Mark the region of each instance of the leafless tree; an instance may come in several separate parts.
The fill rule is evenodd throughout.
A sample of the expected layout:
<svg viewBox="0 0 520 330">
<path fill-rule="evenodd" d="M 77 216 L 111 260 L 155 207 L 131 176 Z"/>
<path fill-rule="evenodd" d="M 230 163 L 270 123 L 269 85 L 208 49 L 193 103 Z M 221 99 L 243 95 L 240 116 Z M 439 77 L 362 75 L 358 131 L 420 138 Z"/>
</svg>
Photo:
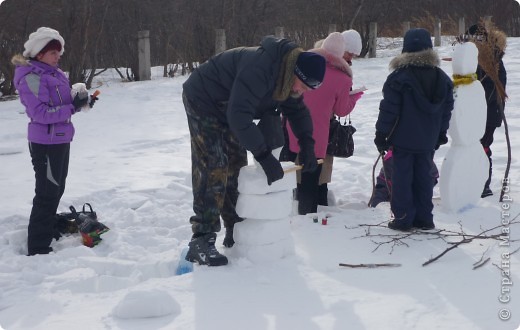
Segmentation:
<svg viewBox="0 0 520 330">
<path fill-rule="evenodd" d="M 23 44 L 31 32 L 44 25 L 57 29 L 66 39 L 66 51 L 62 60 L 62 68 L 68 72 L 72 82 L 84 81 L 90 87 L 94 76 L 106 68 L 115 68 L 122 78 L 128 80 L 138 80 L 137 33 L 141 30 L 149 30 L 152 66 L 164 66 L 164 76 L 176 68 L 183 74 L 191 70 L 214 54 L 215 29 L 225 29 L 227 48 L 258 45 L 263 36 L 273 34 L 275 27 L 283 25 L 286 37 L 292 39 L 308 50 L 316 41 L 327 36 L 330 24 L 335 24 L 337 30 L 355 29 L 361 33 L 363 44 L 362 57 L 368 50 L 368 35 L 370 22 L 378 22 L 378 35 L 393 37 L 402 36 L 402 21 L 412 21 L 412 27 L 419 26 L 433 30 L 433 22 L 441 18 L 444 34 L 458 34 L 458 19 L 464 16 L 468 25 L 477 22 L 484 16 L 491 16 L 496 26 L 511 36 L 520 36 L 520 5 L 514 0 L 319 0 L 90 0 L 6 0 L 0 4 L 0 91 L 4 94 L 13 94 L 12 82 L 14 68 L 9 63 L 10 58 L 23 50 Z"/>
</svg>

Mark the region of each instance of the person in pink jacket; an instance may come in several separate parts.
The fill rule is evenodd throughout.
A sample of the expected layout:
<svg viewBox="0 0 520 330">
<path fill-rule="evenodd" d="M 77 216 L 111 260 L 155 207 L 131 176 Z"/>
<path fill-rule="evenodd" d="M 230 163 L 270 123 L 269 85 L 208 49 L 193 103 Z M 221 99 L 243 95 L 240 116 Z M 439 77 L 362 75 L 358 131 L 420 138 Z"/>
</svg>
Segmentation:
<svg viewBox="0 0 520 330">
<path fill-rule="evenodd" d="M 349 94 L 353 84 L 352 77 L 352 71 L 344 72 L 327 62 L 325 75 L 321 88 L 304 93 L 304 101 L 310 111 L 313 123 L 313 137 L 315 141 L 315 154 L 318 159 L 325 159 L 329 133 L 330 120 L 333 115 L 341 117 L 348 115 L 353 109 L 357 101 L 362 96 L 363 92 L 352 95 Z M 320 197 L 319 180 L 322 169 L 321 164 L 316 171 L 312 172 L 302 173 L 301 178 L 301 183 L 297 186 L 298 210 L 299 214 L 315 213 L 317 210 L 318 201 Z M 343 59 L 346 57 L 351 57 L 347 49 L 344 37 L 338 32 L 333 32 L 322 43 L 321 48 L 325 49 L 329 54 L 336 58 Z M 289 124 L 287 124 L 290 152 L 299 153 L 299 147 L 297 139 L 293 133 Z"/>
</svg>

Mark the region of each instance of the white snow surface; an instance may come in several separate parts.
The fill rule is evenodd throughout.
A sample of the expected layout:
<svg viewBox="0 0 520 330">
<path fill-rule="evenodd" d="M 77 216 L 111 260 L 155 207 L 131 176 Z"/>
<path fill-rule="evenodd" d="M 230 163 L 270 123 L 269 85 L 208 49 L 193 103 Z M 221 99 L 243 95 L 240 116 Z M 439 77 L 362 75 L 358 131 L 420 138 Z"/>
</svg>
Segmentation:
<svg viewBox="0 0 520 330">
<path fill-rule="evenodd" d="M 228 266 L 213 268 L 195 265 L 193 272 L 175 277 L 179 256 L 191 236 L 189 218 L 192 214 L 190 139 L 181 97 L 185 77 L 161 78 L 161 68 L 155 68 L 152 81 L 125 83 L 118 81 L 117 75 L 105 74 L 96 83 L 101 94 L 93 110 L 73 116 L 77 134 L 71 146 L 71 158 L 66 190 L 58 211 L 89 202 L 110 230 L 94 249 L 83 246 L 79 237 L 72 235 L 53 242 L 54 254 L 26 257 L 26 232 L 34 189 L 34 177 L 26 140 L 27 119 L 19 100 L 0 102 L 0 233 L 0 329 L 195 329 L 200 330 L 331 329 L 517 329 L 520 324 L 520 280 L 519 253 L 508 256 L 519 248 L 520 175 L 518 159 L 512 158 L 509 190 L 503 203 L 498 202 L 507 156 L 503 126 L 497 130 L 493 147 L 494 173 L 491 188 L 495 194 L 456 213 L 443 212 L 442 200 L 435 198 L 434 221 L 447 236 L 440 237 L 430 233 L 400 234 L 385 227 L 391 213 L 387 202 L 372 210 L 366 207 L 372 188 L 372 167 L 377 157 L 373 139 L 382 86 L 388 74 L 388 62 L 400 52 L 401 40 L 385 40 L 398 47 L 378 51 L 378 58 L 354 60 L 355 85 L 368 87 L 352 114 L 356 152 L 350 159 L 335 159 L 331 189 L 336 200 L 336 206 L 320 208 L 318 218 L 329 216 L 327 225 L 312 222 L 313 215 L 288 217 L 290 238 L 273 235 L 273 241 L 282 239 L 284 251 L 273 250 L 272 246 L 239 242 L 231 249 L 222 247 L 223 231 L 218 234 L 217 247 L 230 258 Z M 520 58 L 520 38 L 509 38 L 505 64 L 508 74 L 508 101 L 506 108 L 514 156 L 520 141 Z M 421 265 L 459 242 L 492 228 L 484 236 L 507 232 L 507 239 L 475 239 L 451 250 L 430 265 Z M 342 267 L 338 263 L 355 264 L 394 263 L 401 267 L 354 268 Z M 454 49 L 448 41 L 437 49 L 442 57 L 451 57 Z M 448 149 L 445 145 L 436 154 L 434 159 L 439 169 Z M 489 262 L 474 270 L 472 264 L 488 258 Z M 451 62 L 442 62 L 442 68 L 451 75 Z M 433 194 L 440 195 L 438 185 Z M 272 254 L 281 256 L 273 261 Z"/>
</svg>

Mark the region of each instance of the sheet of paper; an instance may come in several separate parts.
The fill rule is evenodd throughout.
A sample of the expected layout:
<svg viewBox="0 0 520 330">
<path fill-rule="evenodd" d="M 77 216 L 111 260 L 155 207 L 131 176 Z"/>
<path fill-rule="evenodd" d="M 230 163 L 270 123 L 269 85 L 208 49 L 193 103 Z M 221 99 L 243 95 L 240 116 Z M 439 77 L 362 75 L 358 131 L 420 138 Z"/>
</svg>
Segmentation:
<svg viewBox="0 0 520 330">
<path fill-rule="evenodd" d="M 357 94 L 357 93 L 366 91 L 368 89 L 364 86 L 363 86 L 359 88 L 357 88 L 349 92 L 349 95 Z"/>
</svg>

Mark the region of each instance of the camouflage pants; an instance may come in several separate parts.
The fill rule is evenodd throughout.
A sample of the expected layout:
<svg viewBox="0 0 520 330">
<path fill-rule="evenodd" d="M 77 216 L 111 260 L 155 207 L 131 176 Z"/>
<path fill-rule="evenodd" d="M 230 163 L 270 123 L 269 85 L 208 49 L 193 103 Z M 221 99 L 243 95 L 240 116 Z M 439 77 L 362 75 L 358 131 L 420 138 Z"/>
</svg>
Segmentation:
<svg viewBox="0 0 520 330">
<path fill-rule="evenodd" d="M 221 227 L 220 220 L 221 215 L 226 228 L 231 227 L 240 219 L 235 210 L 238 197 L 238 177 L 240 168 L 248 164 L 246 150 L 239 144 L 237 139 L 226 124 L 220 122 L 217 118 L 204 114 L 198 113 L 197 108 L 183 95 L 183 100 L 187 116 L 191 139 L 192 171 L 193 208 L 195 215 L 190 218 L 193 234 L 201 234 L 220 231 Z"/>
</svg>

